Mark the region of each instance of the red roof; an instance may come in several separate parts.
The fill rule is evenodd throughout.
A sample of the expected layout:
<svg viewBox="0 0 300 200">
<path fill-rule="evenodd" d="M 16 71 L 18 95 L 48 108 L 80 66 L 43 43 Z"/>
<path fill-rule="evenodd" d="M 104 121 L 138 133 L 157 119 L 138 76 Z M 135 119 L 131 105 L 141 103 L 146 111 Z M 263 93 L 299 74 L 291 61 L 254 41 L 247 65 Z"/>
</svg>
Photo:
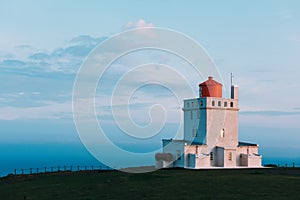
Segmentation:
<svg viewBox="0 0 300 200">
<path fill-rule="evenodd" d="M 201 86 L 207 86 L 218 85 L 222 86 L 222 84 L 212 79 L 214 78 L 211 76 L 207 78 L 210 78 L 206 81 L 198 85 Z"/>
</svg>

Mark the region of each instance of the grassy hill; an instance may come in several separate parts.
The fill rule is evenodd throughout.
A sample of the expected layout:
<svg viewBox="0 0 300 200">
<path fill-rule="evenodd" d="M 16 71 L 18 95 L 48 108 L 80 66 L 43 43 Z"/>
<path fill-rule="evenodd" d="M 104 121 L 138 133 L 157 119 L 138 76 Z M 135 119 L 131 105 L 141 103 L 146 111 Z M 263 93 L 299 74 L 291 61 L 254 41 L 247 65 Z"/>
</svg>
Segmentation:
<svg viewBox="0 0 300 200">
<path fill-rule="evenodd" d="M 0 179 L 0 200 L 18 199 L 37 200 L 48 199 L 133 199 L 235 199 L 300 199 L 300 169 L 294 169 L 276 168 L 274 169 L 251 169 L 229 170 L 187 170 L 179 169 L 161 170 L 150 173 L 137 174 L 133 174 L 116 171 L 90 171 L 68 172 L 51 173 L 31 175 L 26 175 L 8 176 Z"/>
</svg>

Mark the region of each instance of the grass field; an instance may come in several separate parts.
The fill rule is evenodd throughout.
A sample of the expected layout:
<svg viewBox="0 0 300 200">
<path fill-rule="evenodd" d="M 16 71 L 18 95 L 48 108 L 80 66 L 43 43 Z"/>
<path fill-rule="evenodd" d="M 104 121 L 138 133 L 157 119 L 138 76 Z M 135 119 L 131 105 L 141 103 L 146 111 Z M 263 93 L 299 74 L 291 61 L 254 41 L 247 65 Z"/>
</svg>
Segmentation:
<svg viewBox="0 0 300 200">
<path fill-rule="evenodd" d="M 179 169 L 161 170 L 150 173 L 137 174 L 133 174 L 116 171 L 90 171 L 68 172 L 53 173 L 30 175 L 21 175 L 4 177 L 0 179 L 0 200 L 19 199 L 36 200 L 49 199 L 54 200 L 61 199 L 300 199 L 300 168 L 275 168 L 273 169 L 250 169 L 228 170 L 187 170 Z"/>
</svg>

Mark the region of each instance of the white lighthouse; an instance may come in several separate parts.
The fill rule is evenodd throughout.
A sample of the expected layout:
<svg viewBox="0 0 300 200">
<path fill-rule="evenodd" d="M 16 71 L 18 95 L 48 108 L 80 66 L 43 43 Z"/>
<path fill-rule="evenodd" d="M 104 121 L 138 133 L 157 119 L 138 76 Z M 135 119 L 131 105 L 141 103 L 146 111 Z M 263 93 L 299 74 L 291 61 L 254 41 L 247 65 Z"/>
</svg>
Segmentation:
<svg viewBox="0 0 300 200">
<path fill-rule="evenodd" d="M 184 100 L 183 110 L 184 114 L 184 140 L 163 139 L 163 152 L 155 154 L 157 168 L 173 167 L 194 168 L 200 168 L 223 167 L 227 168 L 242 167 L 261 167 L 261 162 L 262 156 L 258 154 L 258 145 L 238 141 L 238 113 L 239 109 L 238 102 L 238 86 L 234 85 L 231 86 L 231 98 L 222 98 L 222 84 L 214 80 L 210 76 L 207 81 L 199 84 L 199 98 L 190 99 Z"/>
</svg>

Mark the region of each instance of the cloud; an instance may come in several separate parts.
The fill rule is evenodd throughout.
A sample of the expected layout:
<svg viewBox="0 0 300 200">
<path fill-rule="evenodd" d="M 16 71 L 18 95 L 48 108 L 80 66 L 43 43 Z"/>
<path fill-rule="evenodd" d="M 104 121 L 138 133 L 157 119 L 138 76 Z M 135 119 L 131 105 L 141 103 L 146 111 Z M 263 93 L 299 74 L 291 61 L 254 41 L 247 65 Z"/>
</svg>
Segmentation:
<svg viewBox="0 0 300 200">
<path fill-rule="evenodd" d="M 62 119 L 66 118 L 71 119 L 72 117 L 72 106 L 71 102 L 67 102 L 59 103 L 53 101 L 49 101 L 47 102 L 43 102 L 47 104 L 46 105 L 37 107 L 11 107 L 13 106 L 0 107 L 0 120 L 7 120 L 26 119 Z"/>
<path fill-rule="evenodd" d="M 300 115 L 300 112 L 297 111 L 297 112 L 280 111 L 279 111 L 240 111 L 242 112 L 238 112 L 242 115 L 252 115 L 269 116 L 276 116 L 293 115 Z"/>
<path fill-rule="evenodd" d="M 290 36 L 288 39 L 288 41 L 295 42 L 300 42 L 300 36 L 298 35 L 292 35 L 294 36 Z"/>
<path fill-rule="evenodd" d="M 139 29 L 137 32 L 137 33 L 148 37 L 152 37 L 152 38 L 156 36 L 155 32 L 151 31 L 153 30 L 146 29 L 148 28 L 152 28 L 156 26 L 152 23 L 149 23 L 147 22 L 143 19 L 139 19 L 136 23 L 129 21 L 123 28 L 123 30 L 128 31 L 126 30 Z"/>
<path fill-rule="evenodd" d="M 153 27 L 154 27 L 154 24 L 152 23 L 147 23 L 144 19 L 140 19 L 135 23 L 131 21 L 130 21 L 125 25 L 124 29 L 126 30 L 138 28 Z"/>
</svg>

